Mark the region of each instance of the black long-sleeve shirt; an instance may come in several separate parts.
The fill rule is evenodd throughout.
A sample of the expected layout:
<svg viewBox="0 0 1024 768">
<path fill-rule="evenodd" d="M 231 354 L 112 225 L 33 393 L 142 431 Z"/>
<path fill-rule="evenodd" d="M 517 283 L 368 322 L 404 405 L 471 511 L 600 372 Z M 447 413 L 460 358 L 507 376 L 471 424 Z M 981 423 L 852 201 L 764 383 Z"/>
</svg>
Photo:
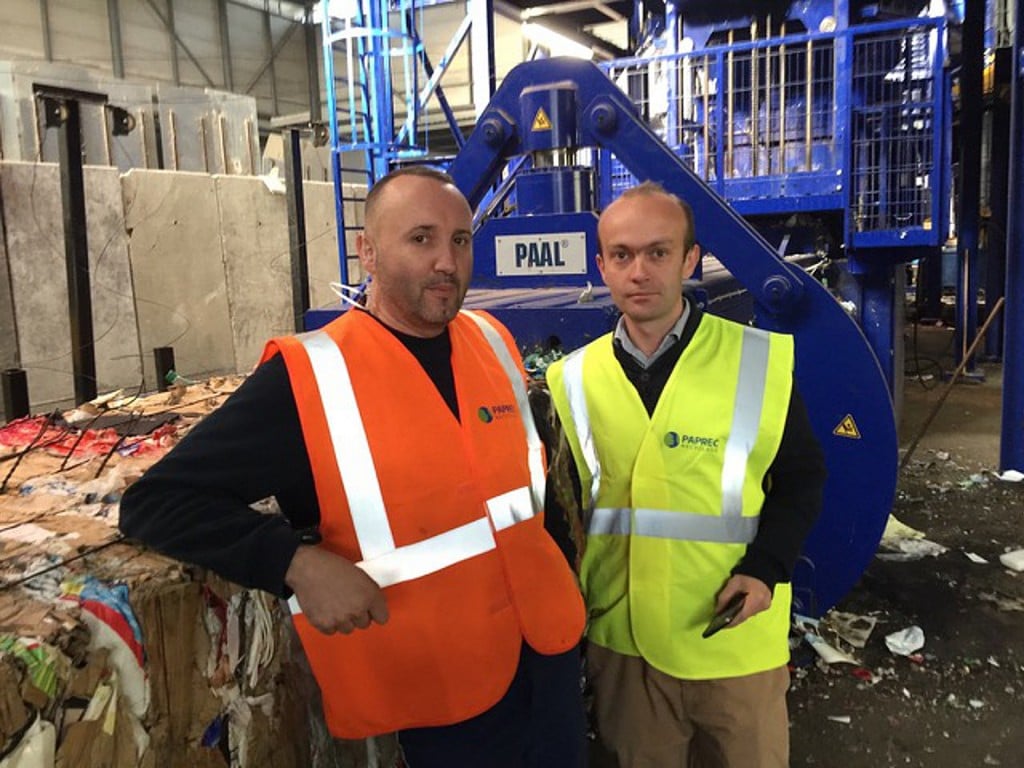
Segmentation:
<svg viewBox="0 0 1024 768">
<path fill-rule="evenodd" d="M 278 354 L 259 367 L 222 406 L 203 419 L 178 444 L 126 491 L 121 503 L 119 528 L 128 536 L 174 558 L 206 567 L 241 585 L 285 596 L 289 595 L 283 579 L 304 532 L 319 526 L 319 508 L 310 464 L 286 367 Z M 428 340 L 390 330 L 418 360 L 455 416 L 459 417 L 451 360 L 451 341 L 447 332 Z M 567 525 L 548 514 L 544 522 L 550 534 L 571 559 Z M 274 496 L 283 515 L 258 513 L 248 505 Z"/>
</svg>

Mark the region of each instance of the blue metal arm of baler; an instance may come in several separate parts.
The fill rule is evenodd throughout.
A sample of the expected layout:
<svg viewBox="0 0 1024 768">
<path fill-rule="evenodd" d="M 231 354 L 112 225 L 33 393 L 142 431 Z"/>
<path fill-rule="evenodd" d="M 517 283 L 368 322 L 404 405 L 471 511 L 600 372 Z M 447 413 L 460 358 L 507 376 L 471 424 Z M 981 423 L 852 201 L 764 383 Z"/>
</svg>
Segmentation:
<svg viewBox="0 0 1024 768">
<path fill-rule="evenodd" d="M 860 329 L 822 285 L 778 257 L 764 239 L 690 170 L 637 116 L 631 101 L 594 65 L 580 60 L 553 59 L 522 64 L 510 71 L 449 171 L 474 208 L 499 177 L 508 159 L 525 152 L 522 138 L 532 126 L 521 123 L 519 101 L 521 91 L 548 83 L 562 87 L 569 81 L 575 89 L 580 145 L 607 148 L 638 179 L 656 181 L 689 202 L 694 209 L 698 240 L 705 252 L 712 252 L 755 298 L 757 326 L 794 335 L 796 348 L 796 380 L 825 453 L 829 473 L 822 516 L 808 540 L 793 580 L 797 611 L 817 615 L 834 605 L 858 580 L 875 552 L 892 504 L 897 472 L 897 441 L 892 404 L 883 374 Z"/>
</svg>

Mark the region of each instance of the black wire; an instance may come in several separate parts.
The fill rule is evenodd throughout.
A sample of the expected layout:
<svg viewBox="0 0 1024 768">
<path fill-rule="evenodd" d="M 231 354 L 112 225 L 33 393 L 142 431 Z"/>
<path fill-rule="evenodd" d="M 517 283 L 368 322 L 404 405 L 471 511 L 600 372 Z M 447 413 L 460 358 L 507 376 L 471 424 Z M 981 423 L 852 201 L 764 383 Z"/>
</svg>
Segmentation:
<svg viewBox="0 0 1024 768">
<path fill-rule="evenodd" d="M 63 471 L 66 467 L 68 462 L 82 440 L 98 419 L 107 414 L 102 411 L 88 421 L 84 427 L 75 429 L 80 429 L 79 435 L 76 439 L 61 463 L 58 471 Z M 144 378 L 140 383 L 135 393 L 128 402 L 131 403 L 138 399 L 144 387 Z M 122 422 L 115 422 L 112 427 L 130 422 L 135 416 L 135 414 L 130 414 L 129 418 Z"/>
<path fill-rule="evenodd" d="M 88 432 L 96 422 L 104 414 L 101 412 L 90 419 L 88 423 L 83 427 L 74 427 L 80 431 L 78 435 L 59 466 L 58 472 L 64 471 L 72 455 Z"/>
<path fill-rule="evenodd" d="M 918 351 L 918 338 L 919 322 L 915 319 L 913 323 L 912 345 L 913 353 L 912 358 L 914 365 L 912 370 L 904 369 L 904 375 L 914 377 L 924 389 L 929 390 L 939 385 L 944 375 L 943 367 L 938 359 L 920 355 Z M 934 369 L 934 383 L 929 383 L 925 377 Z M 928 363 L 922 368 L 922 362 Z"/>
<path fill-rule="evenodd" d="M 98 478 L 114 453 L 122 446 L 128 434 L 120 434 L 118 439 L 105 455 L 93 477 Z M 141 413 L 137 414 L 133 414 L 129 422 L 129 429 L 140 421 L 141 417 Z"/>
</svg>

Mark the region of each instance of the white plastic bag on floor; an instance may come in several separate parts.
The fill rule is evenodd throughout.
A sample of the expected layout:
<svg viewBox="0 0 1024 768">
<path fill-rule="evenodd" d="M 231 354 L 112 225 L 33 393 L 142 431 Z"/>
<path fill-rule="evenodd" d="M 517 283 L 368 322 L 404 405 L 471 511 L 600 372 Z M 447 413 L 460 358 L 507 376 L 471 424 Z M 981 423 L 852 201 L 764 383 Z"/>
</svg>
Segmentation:
<svg viewBox="0 0 1024 768">
<path fill-rule="evenodd" d="M 55 728 L 53 724 L 37 716 L 36 720 L 23 737 L 21 741 L 13 751 L 0 761 L 0 768 L 53 768 L 55 763 Z"/>
</svg>

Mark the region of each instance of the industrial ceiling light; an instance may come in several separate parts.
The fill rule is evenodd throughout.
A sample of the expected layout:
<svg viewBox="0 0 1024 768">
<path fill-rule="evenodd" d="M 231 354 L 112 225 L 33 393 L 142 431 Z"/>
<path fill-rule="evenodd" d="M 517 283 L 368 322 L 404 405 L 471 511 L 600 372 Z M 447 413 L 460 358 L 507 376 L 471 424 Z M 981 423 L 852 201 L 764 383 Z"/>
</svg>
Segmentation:
<svg viewBox="0 0 1024 768">
<path fill-rule="evenodd" d="M 562 34 L 539 24 L 527 22 L 522 24 L 522 30 L 524 37 L 533 43 L 548 50 L 551 56 L 567 56 L 591 61 L 594 56 L 590 48 L 577 42 Z"/>
</svg>

